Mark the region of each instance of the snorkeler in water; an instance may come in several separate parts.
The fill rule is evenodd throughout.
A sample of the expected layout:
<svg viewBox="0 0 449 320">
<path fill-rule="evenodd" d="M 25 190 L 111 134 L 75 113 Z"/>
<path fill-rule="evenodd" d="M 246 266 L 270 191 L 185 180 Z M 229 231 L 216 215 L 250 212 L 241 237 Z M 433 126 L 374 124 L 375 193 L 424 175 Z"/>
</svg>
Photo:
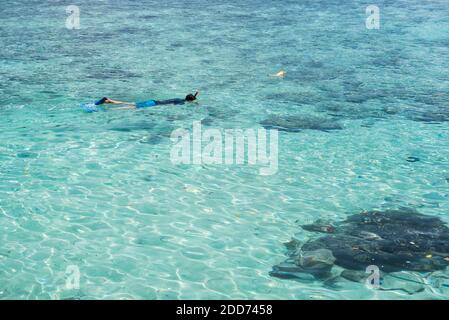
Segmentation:
<svg viewBox="0 0 449 320">
<path fill-rule="evenodd" d="M 194 94 L 189 94 L 183 99 L 178 98 L 166 100 L 150 100 L 139 102 L 134 103 L 130 102 L 126 102 L 114 100 L 105 97 L 95 103 L 95 105 L 109 104 L 116 105 L 123 105 L 123 107 L 114 108 L 113 110 L 126 109 L 138 109 L 162 105 L 181 105 L 187 102 L 194 102 L 199 94 L 197 90 Z"/>
</svg>

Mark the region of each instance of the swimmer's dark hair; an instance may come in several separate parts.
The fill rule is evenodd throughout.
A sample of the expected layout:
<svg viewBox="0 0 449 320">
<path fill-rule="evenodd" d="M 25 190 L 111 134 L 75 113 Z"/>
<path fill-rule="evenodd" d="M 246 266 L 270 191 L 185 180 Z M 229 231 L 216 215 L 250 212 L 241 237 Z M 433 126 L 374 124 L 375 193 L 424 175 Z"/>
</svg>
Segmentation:
<svg viewBox="0 0 449 320">
<path fill-rule="evenodd" d="M 196 100 L 197 98 L 198 92 L 194 93 L 196 94 L 188 94 L 185 98 L 186 101 L 191 102 Z"/>
</svg>

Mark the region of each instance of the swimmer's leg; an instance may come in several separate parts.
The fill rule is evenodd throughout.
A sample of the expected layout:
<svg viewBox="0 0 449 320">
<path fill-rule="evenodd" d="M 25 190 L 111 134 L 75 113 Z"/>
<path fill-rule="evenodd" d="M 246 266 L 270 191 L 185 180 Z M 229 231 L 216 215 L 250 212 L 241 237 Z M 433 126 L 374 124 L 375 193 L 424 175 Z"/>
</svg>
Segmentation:
<svg viewBox="0 0 449 320">
<path fill-rule="evenodd" d="M 136 108 L 135 104 L 129 104 L 129 105 L 122 107 L 111 108 L 110 110 L 127 110 L 136 109 Z"/>
</svg>

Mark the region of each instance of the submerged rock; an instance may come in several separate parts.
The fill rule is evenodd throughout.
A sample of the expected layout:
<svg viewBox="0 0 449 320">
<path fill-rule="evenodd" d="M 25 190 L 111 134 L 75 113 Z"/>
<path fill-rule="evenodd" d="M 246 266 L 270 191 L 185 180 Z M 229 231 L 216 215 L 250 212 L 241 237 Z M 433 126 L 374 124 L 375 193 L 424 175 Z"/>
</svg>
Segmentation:
<svg viewBox="0 0 449 320">
<path fill-rule="evenodd" d="M 354 282 L 361 282 L 366 280 L 367 276 L 367 274 L 366 273 L 362 271 L 348 270 L 343 270 L 341 274 L 339 275 L 343 278 Z"/>
<path fill-rule="evenodd" d="M 328 233 L 332 233 L 335 232 L 335 227 L 329 223 L 323 222 L 320 220 L 319 220 L 314 223 L 309 225 L 307 225 L 301 226 L 301 228 L 307 231 L 316 232 Z"/>
<path fill-rule="evenodd" d="M 415 121 L 421 122 L 432 123 L 437 123 L 448 122 L 449 120 L 449 114 L 446 113 L 441 111 L 437 111 L 433 112 L 423 112 L 416 114 L 412 115 L 410 118 Z"/>
<path fill-rule="evenodd" d="M 421 272 L 444 270 L 449 264 L 449 229 L 439 218 L 424 215 L 410 209 L 402 209 L 400 210 L 374 211 L 363 212 L 349 217 L 344 221 L 335 225 L 335 229 L 331 233 L 302 244 L 295 242 L 290 242 L 288 248 L 289 259 L 282 264 L 274 267 L 271 275 L 276 277 L 289 278 L 294 278 L 297 272 L 305 272 L 322 277 L 324 273 L 329 273 L 334 265 L 348 270 L 365 272 L 367 266 L 374 265 L 384 272 L 416 271 Z M 306 230 L 314 232 L 323 232 L 322 222 L 316 224 L 302 227 Z M 345 272 L 343 278 L 360 278 L 360 274 L 354 277 L 355 273 Z M 290 275 L 289 270 L 296 271 Z"/>
<path fill-rule="evenodd" d="M 412 108 L 406 111 L 408 118 L 414 121 L 429 123 L 441 123 L 449 121 L 449 108 L 447 107 L 449 100 L 449 95 L 442 96 L 440 95 L 434 95 L 434 99 L 426 101 L 420 101 L 424 103 L 413 109 Z"/>
<path fill-rule="evenodd" d="M 342 129 L 341 125 L 337 122 L 331 119 L 325 118 L 314 117 L 292 116 L 282 117 L 276 116 L 272 116 L 260 122 L 263 127 L 267 129 L 276 129 L 280 131 L 293 132 L 298 132 L 305 129 L 325 131 L 336 130 Z"/>
<path fill-rule="evenodd" d="M 329 278 L 331 270 L 335 261 L 335 258 L 330 250 L 322 249 L 318 249 L 318 250 L 307 252 L 300 251 L 290 259 L 274 267 L 271 275 L 281 278 L 289 279 L 294 278 L 302 278 L 301 274 L 309 274 L 316 278 L 325 279 Z"/>
<path fill-rule="evenodd" d="M 299 252 L 299 258 L 295 263 L 300 266 L 305 270 L 311 273 L 317 274 L 322 275 L 320 274 L 326 275 L 325 274 L 329 273 L 336 259 L 335 258 L 330 250 L 326 249 L 320 249 L 313 251 L 305 251 Z"/>
</svg>

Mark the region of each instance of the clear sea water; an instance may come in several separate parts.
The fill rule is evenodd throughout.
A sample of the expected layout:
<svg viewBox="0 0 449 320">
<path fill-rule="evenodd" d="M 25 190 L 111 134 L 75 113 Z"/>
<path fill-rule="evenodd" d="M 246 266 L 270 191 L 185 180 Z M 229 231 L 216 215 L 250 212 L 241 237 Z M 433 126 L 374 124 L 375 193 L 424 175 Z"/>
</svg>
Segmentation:
<svg viewBox="0 0 449 320">
<path fill-rule="evenodd" d="M 0 299 L 448 299 L 448 288 L 434 285 L 427 274 L 403 272 L 402 276 L 416 281 L 392 282 L 389 290 L 371 290 L 363 284 L 342 280 L 334 287 L 314 279 L 294 281 L 269 277 L 270 268 L 286 259 L 285 243 L 293 237 L 304 242 L 313 235 L 301 230 L 300 225 L 323 219 L 338 221 L 363 210 L 409 207 L 449 222 L 449 8 L 447 0 L 417 1 L 282 0 L 100 1 L 9 1 L 0 3 Z M 279 133 L 279 172 L 272 176 L 260 176 L 257 168 L 249 166 L 174 166 L 170 160 L 170 133 L 176 128 L 191 128 L 193 121 L 202 121 L 215 128 L 259 128 L 259 122 L 273 115 L 337 124 L 343 129 L 328 132 L 314 129 Z M 197 88 L 202 92 L 199 106 L 162 107 L 139 111 L 82 113 L 78 104 L 106 96 L 131 101 L 180 97 Z M 372 3 L 380 7 L 381 29 L 367 30 L 365 8 Z M 81 11 L 80 30 L 68 30 L 65 26 L 68 4 L 77 4 Z M 80 288 L 65 287 L 67 266 L 77 266 L 80 271 Z M 284 80 L 266 76 L 281 69 L 288 71 Z M 440 278 L 449 277 L 448 271 L 438 273 Z M 409 157 L 420 159 L 411 163 Z"/>
</svg>

